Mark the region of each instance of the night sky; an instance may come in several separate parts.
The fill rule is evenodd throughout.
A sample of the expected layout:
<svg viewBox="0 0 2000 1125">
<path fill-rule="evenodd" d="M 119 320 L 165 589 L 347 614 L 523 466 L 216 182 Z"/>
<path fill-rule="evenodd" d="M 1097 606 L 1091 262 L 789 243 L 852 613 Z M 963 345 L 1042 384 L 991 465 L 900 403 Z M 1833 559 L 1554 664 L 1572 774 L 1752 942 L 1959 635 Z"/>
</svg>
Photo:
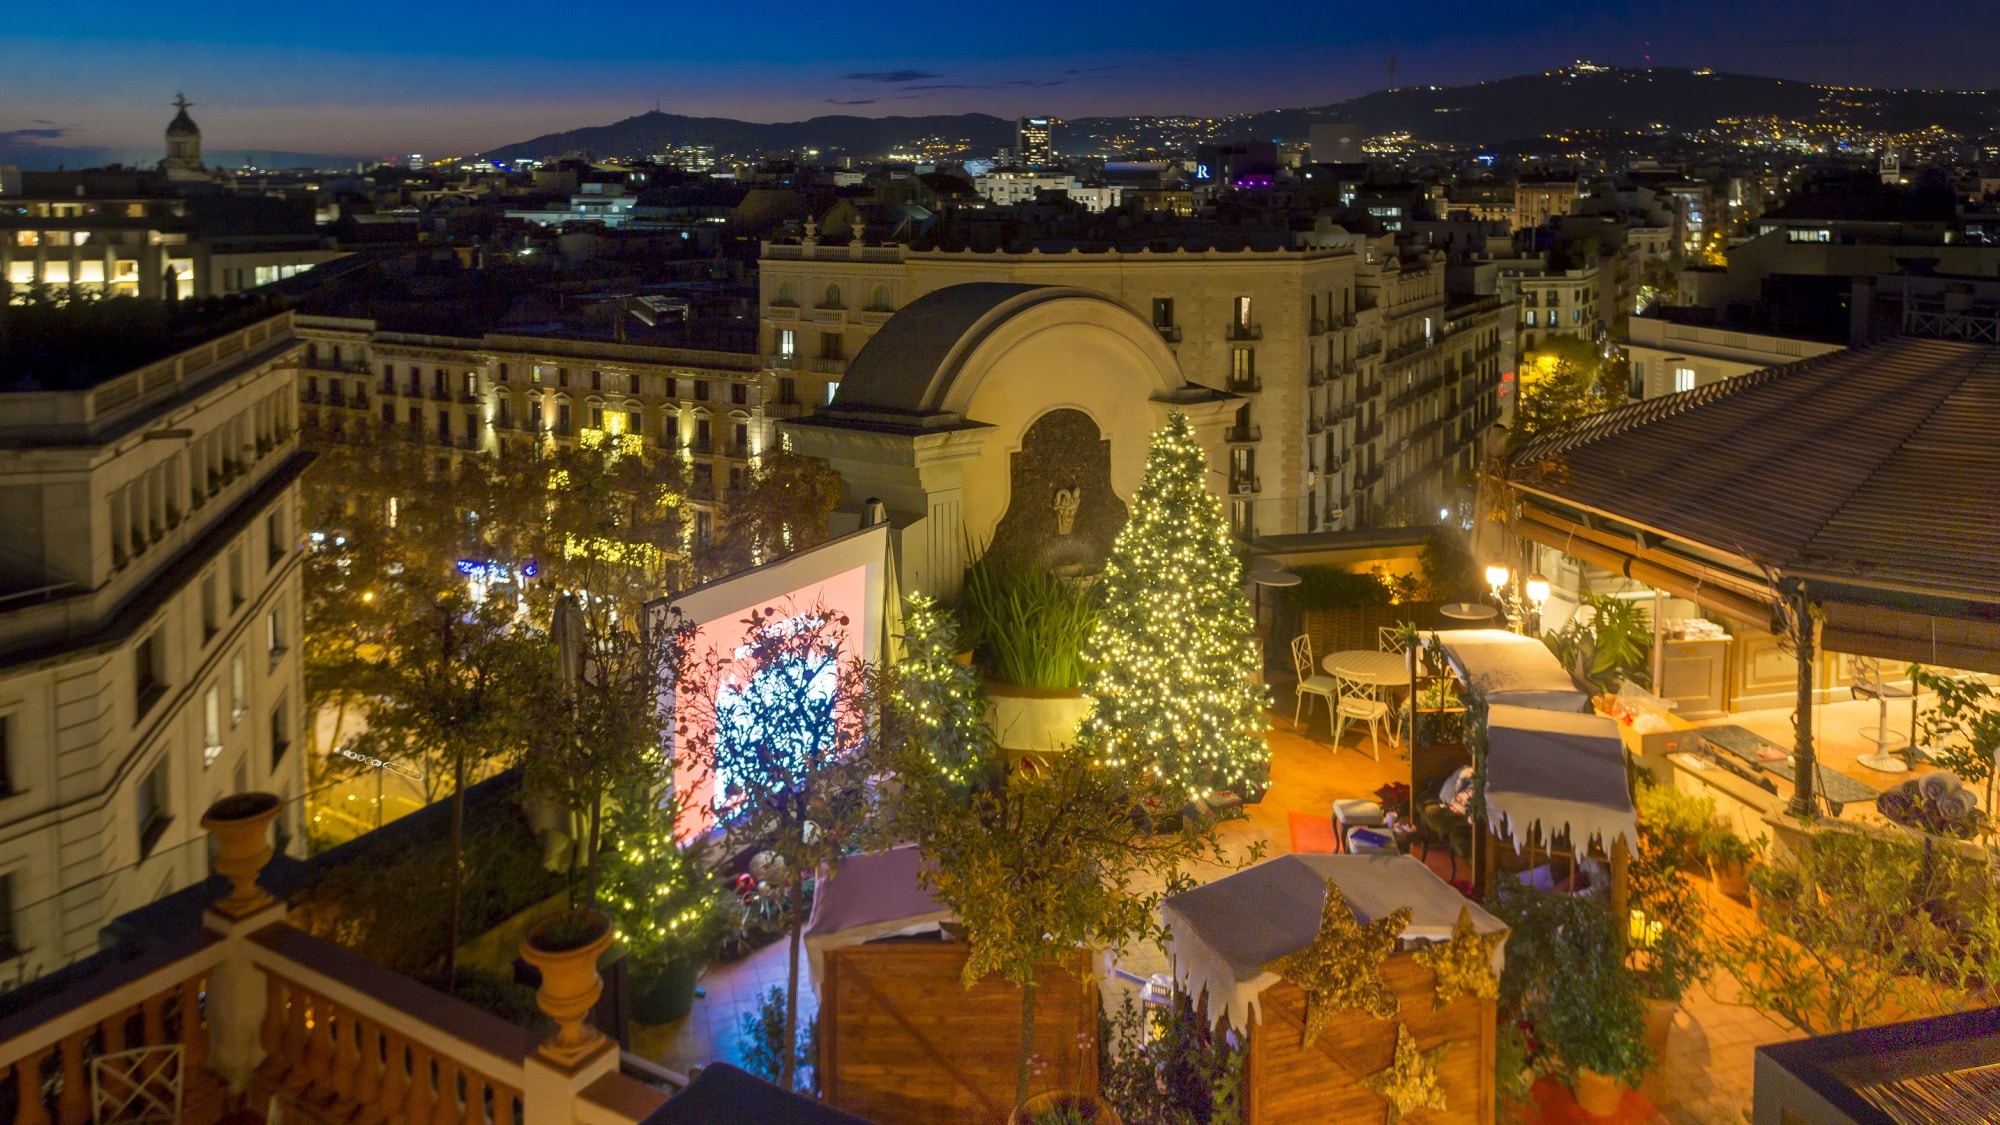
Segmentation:
<svg viewBox="0 0 2000 1125">
<path fill-rule="evenodd" d="M 1399 85 L 1459 84 L 1560 66 L 1578 58 L 1621 65 L 1684 65 L 1841 84 L 2000 88 L 1993 46 L 2000 22 L 1997 0 L 1802 3 L 1731 0 L 1517 4 L 1436 0 L 1421 4 L 1152 0 L 1146 3 L 851 5 L 793 3 L 611 4 L 486 0 L 473 4 L 287 4 L 231 0 L 85 2 L 11 5 L 0 40 L 0 163 L 29 146 L 70 146 L 78 158 L 130 152 L 155 160 L 175 90 L 186 90 L 210 150 L 274 150 L 365 155 L 466 153 L 565 128 L 605 123 L 648 109 L 782 121 L 822 114 L 1222 113 L 1333 102 L 1383 87 L 1393 37 Z"/>
</svg>

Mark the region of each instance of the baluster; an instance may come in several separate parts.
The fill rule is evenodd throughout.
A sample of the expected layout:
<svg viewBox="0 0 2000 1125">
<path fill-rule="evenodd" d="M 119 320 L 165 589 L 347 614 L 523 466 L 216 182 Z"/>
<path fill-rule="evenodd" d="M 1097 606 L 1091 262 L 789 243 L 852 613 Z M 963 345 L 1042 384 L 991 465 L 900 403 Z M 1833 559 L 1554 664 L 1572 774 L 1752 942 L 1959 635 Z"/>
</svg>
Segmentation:
<svg viewBox="0 0 2000 1125">
<path fill-rule="evenodd" d="M 91 1118 L 90 1096 L 85 1075 L 83 1048 L 90 1029 L 86 1028 L 73 1033 L 61 1042 L 61 1071 L 63 1078 L 63 1087 L 57 1103 L 59 1125 L 82 1125 Z"/>
<path fill-rule="evenodd" d="M 409 1043 L 411 1062 L 409 1080 L 403 1110 L 405 1125 L 428 1125 L 432 1104 L 431 1054 L 416 1042 Z"/>
<path fill-rule="evenodd" d="M 266 974 L 267 992 L 266 1007 L 260 1032 L 260 1042 L 265 1057 L 258 1068 L 266 1077 L 275 1080 L 280 1079 L 285 1071 L 286 991 L 285 982 L 274 974 Z"/>
<path fill-rule="evenodd" d="M 18 1100 L 14 1125 L 50 1125 L 49 1113 L 42 1097 L 42 1084 L 43 1062 L 54 1048 L 45 1048 L 31 1056 L 18 1061 L 15 1066 Z"/>
<path fill-rule="evenodd" d="M 353 1098 L 360 1108 L 356 1121 L 364 1124 L 379 1120 L 378 1100 L 381 1095 L 381 1065 L 382 1031 L 371 1022 L 359 1021 L 357 1030 L 359 1034 L 353 1090 Z"/>
<path fill-rule="evenodd" d="M 352 1104 L 355 1088 L 356 1070 L 360 1063 L 357 1017 L 351 1010 L 340 1013 L 336 1036 L 337 1051 L 332 1068 L 330 1086 L 336 1103 L 345 1106 Z"/>
<path fill-rule="evenodd" d="M 462 1115 L 459 1094 L 460 1069 L 456 1063 L 442 1055 L 438 1055 L 438 1070 L 437 1097 L 430 1120 L 430 1125 L 460 1125 Z"/>
<path fill-rule="evenodd" d="M 289 1001 L 283 1042 L 284 1070 L 284 1086 L 295 1093 L 305 1089 L 309 1082 L 306 1067 L 308 1040 L 307 1012 L 311 1002 L 311 995 L 304 989 L 295 985 L 289 988 Z"/>
<path fill-rule="evenodd" d="M 167 1000 L 174 994 L 170 991 L 161 993 L 147 999 L 141 1005 L 142 1022 L 141 1033 L 141 1045 L 148 1047 L 163 1045 L 168 1041 L 164 1026 L 164 1010 Z"/>
<path fill-rule="evenodd" d="M 385 1049 L 385 1057 L 382 1090 L 376 1104 L 380 1117 L 390 1125 L 399 1125 L 404 1119 L 409 1083 L 405 1042 L 398 1034 L 385 1028 L 383 1032 Z"/>
<path fill-rule="evenodd" d="M 191 978 L 181 984 L 179 1007 L 179 1039 L 183 1047 L 185 1072 L 190 1079 L 204 1074 L 209 1045 L 206 1027 L 201 1011 L 202 981 L 198 978 Z M 268 1008 L 266 1018 L 266 1051 L 272 1047 L 270 1033 L 275 1030 Z"/>
<path fill-rule="evenodd" d="M 468 1074 L 464 1125 L 488 1125 L 489 1120 L 488 1099 L 491 1097 L 496 1116 L 501 1092 L 490 1081 L 479 1075 Z"/>
<path fill-rule="evenodd" d="M 325 1099 L 332 1096 L 331 1073 L 336 1051 L 334 1037 L 335 1012 L 333 1002 L 325 996 L 315 995 L 312 1008 L 312 1032 L 308 1046 L 305 1070 L 310 1083 L 309 1093 L 312 1098 Z"/>
<path fill-rule="evenodd" d="M 109 1054 L 124 1051 L 127 1046 L 127 1029 L 133 1010 L 127 1009 L 104 1018 L 100 1025 L 102 1053 Z"/>
</svg>

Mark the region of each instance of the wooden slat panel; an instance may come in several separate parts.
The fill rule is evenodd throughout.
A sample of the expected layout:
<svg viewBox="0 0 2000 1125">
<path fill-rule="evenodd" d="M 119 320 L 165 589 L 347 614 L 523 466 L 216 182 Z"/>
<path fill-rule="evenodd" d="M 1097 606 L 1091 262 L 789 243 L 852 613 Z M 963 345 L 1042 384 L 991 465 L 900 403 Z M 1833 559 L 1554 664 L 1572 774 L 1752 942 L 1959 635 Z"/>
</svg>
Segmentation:
<svg viewBox="0 0 2000 1125">
<path fill-rule="evenodd" d="M 1463 996 L 1433 1012 L 1433 974 L 1402 952 L 1385 961 L 1381 975 L 1400 1000 L 1401 1011 L 1394 1019 L 1379 1019 L 1359 1011 L 1341 1014 L 1310 1048 L 1301 1048 L 1304 994 L 1297 986 L 1282 982 L 1261 994 L 1263 1021 L 1252 1030 L 1246 1074 L 1246 1125 L 1320 1125 L 1325 1122 L 1374 1122 L 1384 1120 L 1387 1104 L 1358 1080 L 1392 1064 L 1398 1024 L 1407 1025 L 1423 1050 L 1453 1044 L 1438 1066 L 1447 1108 L 1422 1114 L 1425 1125 L 1492 1125 L 1494 1100 L 1495 1004 Z"/>
<path fill-rule="evenodd" d="M 820 1010 L 821 1088 L 828 1103 L 883 1125 L 922 1125 L 944 1121 L 1002 1125 L 1012 1107 L 1020 1026 L 1020 992 L 991 976 L 968 990 L 958 980 L 968 952 L 962 943 L 910 943 L 858 945 L 827 953 Z M 1049 1064 L 1036 1080 L 1035 1089 L 1097 1089 L 1097 998 L 1088 955 L 1080 951 L 1065 965 L 1045 965 L 1037 993 L 1035 1051 Z"/>
</svg>

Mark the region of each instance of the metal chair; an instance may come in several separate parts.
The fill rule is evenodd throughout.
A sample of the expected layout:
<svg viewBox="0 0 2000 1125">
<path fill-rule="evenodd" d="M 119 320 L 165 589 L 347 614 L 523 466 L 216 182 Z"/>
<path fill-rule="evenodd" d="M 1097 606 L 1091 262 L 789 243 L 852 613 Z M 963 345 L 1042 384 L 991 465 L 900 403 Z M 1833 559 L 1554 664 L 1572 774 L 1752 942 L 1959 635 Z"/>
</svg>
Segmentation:
<svg viewBox="0 0 2000 1125">
<path fill-rule="evenodd" d="M 1324 698 L 1328 704 L 1331 717 L 1336 705 L 1338 690 L 1333 677 L 1316 672 L 1309 634 L 1302 634 L 1292 639 L 1291 646 L 1297 680 L 1294 723 L 1295 727 L 1300 725 L 1299 716 L 1305 697 L 1314 696 Z"/>
<path fill-rule="evenodd" d="M 1386 725 L 1390 728 L 1393 744 L 1401 745 L 1395 736 L 1395 721 L 1383 690 L 1379 685 L 1353 678 L 1337 667 L 1332 674 L 1339 692 L 1335 708 L 1337 721 L 1333 734 L 1333 741 L 1336 748 L 1348 722 L 1365 722 L 1369 725 L 1371 757 L 1379 761 L 1380 727 Z"/>
<path fill-rule="evenodd" d="M 1402 626 L 1378 626 L 1378 651 L 1393 653 L 1401 653 L 1406 651 Z"/>
</svg>

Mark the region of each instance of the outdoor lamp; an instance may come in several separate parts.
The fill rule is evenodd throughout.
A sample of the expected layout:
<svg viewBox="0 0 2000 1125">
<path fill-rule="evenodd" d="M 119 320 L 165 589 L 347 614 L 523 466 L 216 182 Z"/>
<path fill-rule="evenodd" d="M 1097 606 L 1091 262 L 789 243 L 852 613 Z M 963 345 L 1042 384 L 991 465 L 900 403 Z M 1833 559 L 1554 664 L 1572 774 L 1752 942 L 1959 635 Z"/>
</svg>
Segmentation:
<svg viewBox="0 0 2000 1125">
<path fill-rule="evenodd" d="M 1485 567 L 1485 578 L 1493 592 L 1497 595 L 1509 582 L 1510 572 L 1506 566 L 1499 564 L 1493 564 Z"/>
<path fill-rule="evenodd" d="M 1539 611 L 1550 596 L 1551 588 L 1549 580 L 1537 570 L 1526 579 L 1525 588 L 1526 595 L 1530 603 Z"/>
</svg>

